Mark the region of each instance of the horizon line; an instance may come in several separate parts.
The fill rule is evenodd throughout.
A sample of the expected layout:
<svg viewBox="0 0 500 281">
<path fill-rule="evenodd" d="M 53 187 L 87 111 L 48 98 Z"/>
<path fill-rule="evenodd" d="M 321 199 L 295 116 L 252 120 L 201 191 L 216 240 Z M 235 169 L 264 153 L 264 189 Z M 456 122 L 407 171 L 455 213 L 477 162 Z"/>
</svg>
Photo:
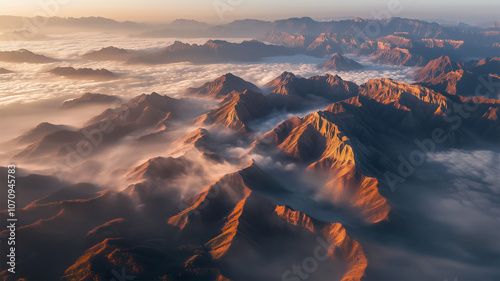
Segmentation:
<svg viewBox="0 0 500 281">
<path fill-rule="evenodd" d="M 432 23 L 436 23 L 441 25 L 445 23 L 454 24 L 464 23 L 473 26 L 489 23 L 493 23 L 500 22 L 500 18 L 493 20 L 475 23 L 459 20 L 454 21 L 452 20 L 419 18 L 405 17 L 394 17 L 378 19 L 372 17 L 346 16 L 322 17 L 300 16 L 295 16 L 282 18 L 278 18 L 270 20 L 255 18 L 242 18 L 230 20 L 225 22 L 215 21 L 205 21 L 192 18 L 178 18 L 166 21 L 148 21 L 122 20 L 110 17 L 102 16 L 87 16 L 83 15 L 78 17 L 72 16 L 29 16 L 6 14 L 0 14 L 0 17 L 10 17 L 27 18 L 31 19 L 36 17 L 49 18 L 76 19 L 80 19 L 97 18 L 115 21 L 115 22 L 122 23 L 128 22 L 140 24 L 168 24 L 180 20 L 193 21 L 201 23 L 205 23 L 211 25 L 220 25 L 238 21 L 253 20 L 267 22 L 271 22 L 294 19 L 311 19 L 317 22 L 335 22 L 345 20 L 354 20 L 358 19 L 365 20 L 377 20 L 398 19 L 417 20 Z"/>
</svg>

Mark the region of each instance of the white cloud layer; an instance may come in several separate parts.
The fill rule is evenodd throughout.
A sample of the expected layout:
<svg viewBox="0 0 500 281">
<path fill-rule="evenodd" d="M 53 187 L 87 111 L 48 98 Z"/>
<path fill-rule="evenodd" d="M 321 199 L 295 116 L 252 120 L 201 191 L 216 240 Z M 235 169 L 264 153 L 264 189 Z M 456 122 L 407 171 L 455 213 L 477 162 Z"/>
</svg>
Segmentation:
<svg viewBox="0 0 500 281">
<path fill-rule="evenodd" d="M 428 161 L 431 168 L 421 170 L 421 177 L 427 177 L 426 181 L 432 184 L 433 188 L 443 193 L 443 196 L 429 196 L 426 201 L 429 216 L 440 223 L 448 226 L 450 231 L 461 234 L 464 238 L 476 236 L 476 240 L 482 241 L 482 245 L 489 245 L 490 249 L 500 250 L 500 244 L 497 238 L 500 225 L 500 153 L 492 151 L 476 151 L 453 150 L 429 155 Z M 445 169 L 435 168 L 439 166 Z M 434 172 L 429 171 L 434 168 Z"/>
<path fill-rule="evenodd" d="M 82 60 L 80 56 L 88 52 L 111 46 L 133 50 L 156 50 L 167 46 L 173 43 L 175 39 L 138 38 L 122 36 L 113 36 L 91 33 L 79 33 L 72 35 L 65 35 L 46 41 L 23 42 L 19 44 L 10 42 L 0 42 L 0 51 L 9 51 L 24 48 L 36 53 L 45 55 L 62 61 L 48 64 L 24 64 L 0 62 L 0 66 L 16 72 L 11 74 L 0 75 L 0 106 L 17 102 L 30 102 L 57 97 L 72 98 L 87 92 L 99 92 L 105 94 L 114 94 L 129 98 L 144 92 L 155 92 L 175 96 L 181 96 L 186 87 L 197 86 L 205 82 L 216 78 L 225 73 L 230 72 L 260 86 L 280 75 L 284 71 L 288 71 L 304 77 L 324 74 L 328 72 L 315 67 L 326 60 L 303 55 L 267 58 L 260 62 L 250 63 L 226 63 L 206 65 L 193 65 L 189 63 L 179 63 L 164 65 L 127 65 L 120 62 L 98 62 Z M 387 77 L 407 82 L 412 82 L 411 74 L 415 68 L 373 64 L 367 57 L 350 56 L 366 66 L 363 71 L 328 73 L 340 75 L 344 80 L 349 80 L 361 84 L 369 79 Z M 75 80 L 60 78 L 45 72 L 59 66 L 71 66 L 77 68 L 104 68 L 121 75 L 118 81 L 99 82 L 88 80 Z M 207 38 L 182 39 L 183 42 L 203 44 Z M 227 41 L 238 42 L 244 39 L 235 39 Z"/>
</svg>

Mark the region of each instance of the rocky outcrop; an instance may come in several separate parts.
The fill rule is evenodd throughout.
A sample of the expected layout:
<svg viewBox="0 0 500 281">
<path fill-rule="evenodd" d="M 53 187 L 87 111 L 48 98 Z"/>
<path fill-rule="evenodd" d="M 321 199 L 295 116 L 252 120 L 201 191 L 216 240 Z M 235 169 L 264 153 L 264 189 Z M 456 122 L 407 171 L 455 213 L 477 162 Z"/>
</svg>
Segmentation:
<svg viewBox="0 0 500 281">
<path fill-rule="evenodd" d="M 185 92 L 189 95 L 204 97 L 210 97 L 218 99 L 225 98 L 229 94 L 234 91 L 242 93 L 246 90 L 249 90 L 255 92 L 260 92 L 259 88 L 253 84 L 238 77 L 230 73 L 228 73 L 212 81 L 206 83 L 200 87 L 196 88 L 188 88 Z"/>
<path fill-rule="evenodd" d="M 337 53 L 332 56 L 329 61 L 319 64 L 318 67 L 321 68 L 328 70 L 345 71 L 358 70 L 363 68 L 363 66 L 355 61 L 339 54 Z"/>
</svg>

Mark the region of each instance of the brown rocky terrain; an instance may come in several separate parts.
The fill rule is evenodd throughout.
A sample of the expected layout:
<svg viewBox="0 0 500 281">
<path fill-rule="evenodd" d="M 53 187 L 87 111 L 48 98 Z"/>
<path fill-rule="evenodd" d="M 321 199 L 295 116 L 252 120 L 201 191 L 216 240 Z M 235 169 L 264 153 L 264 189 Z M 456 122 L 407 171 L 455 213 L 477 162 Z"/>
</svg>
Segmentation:
<svg viewBox="0 0 500 281">
<path fill-rule="evenodd" d="M 200 87 L 196 88 L 188 88 L 186 92 L 189 96 L 190 95 L 205 97 L 210 97 L 218 99 L 225 98 L 229 94 L 234 91 L 239 92 L 243 92 L 246 90 L 250 90 L 254 92 L 260 92 L 259 88 L 253 84 L 238 77 L 230 73 L 228 73 L 212 81 L 206 83 Z"/>
<path fill-rule="evenodd" d="M 337 53 L 332 56 L 328 62 L 322 63 L 318 65 L 319 68 L 323 68 L 327 70 L 346 71 L 354 70 L 358 70 L 363 68 L 363 66 L 355 61 L 339 54 Z"/>
<path fill-rule="evenodd" d="M 483 95 L 481 91 L 477 91 L 478 87 L 483 84 L 481 81 L 486 80 L 493 84 L 500 82 L 500 77 L 498 77 L 498 60 L 494 59 L 484 59 L 480 61 L 474 61 L 463 63 L 458 63 L 454 62 L 447 56 L 442 56 L 439 58 L 431 61 L 426 65 L 415 72 L 415 77 L 416 81 L 434 90 L 452 95 L 469 96 L 474 96 Z"/>
<path fill-rule="evenodd" d="M 337 75 L 333 76 L 328 74 L 321 76 L 313 76 L 308 78 L 296 77 L 293 73 L 285 72 L 280 75 L 280 76 L 269 82 L 264 86 L 269 87 L 271 91 L 267 98 L 278 107 L 286 107 L 290 109 L 296 108 L 300 105 L 307 105 L 307 103 L 319 98 L 332 102 L 348 98 L 357 95 L 358 86 L 355 83 L 343 80 Z"/>
<path fill-rule="evenodd" d="M 270 113 L 272 108 L 268 100 L 259 92 L 254 92 L 250 90 L 246 90 L 242 93 L 234 91 L 227 96 L 216 109 L 212 110 L 196 119 L 196 124 L 219 124 L 225 127 L 230 128 L 236 131 L 247 132 L 251 131 L 247 126 L 248 122 L 264 117 Z"/>
<path fill-rule="evenodd" d="M 441 90 L 425 84 L 409 84 L 385 78 L 370 80 L 359 86 L 338 76 L 322 75 L 305 78 L 286 72 L 265 85 L 269 93 L 265 95 L 253 84 L 229 73 L 189 91 L 190 95 L 222 99 L 218 105 L 208 108 L 195 99 L 177 99 L 155 93 L 139 95 L 119 107 L 107 109 L 79 128 L 43 123 L 16 139 L 22 148 L 15 159 L 21 163 L 39 163 L 66 155 L 68 147 L 76 150 L 82 141 L 99 141 L 98 149 L 108 162 L 123 152 L 127 158 L 144 152 L 138 149 L 155 143 L 138 140 L 143 136 L 161 132 L 166 136 L 144 155 L 133 163 L 122 163 L 106 172 L 95 172 L 95 177 L 109 177 L 102 186 L 86 183 L 60 181 L 55 176 L 31 174 L 19 170 L 19 205 L 16 211 L 20 219 L 16 235 L 21 243 L 17 247 L 19 273 L 15 277 L 27 280 L 111 280 L 125 275 L 138 280 L 254 280 L 299 279 L 306 274 L 308 280 L 360 281 L 365 279 L 396 280 L 411 268 L 410 280 L 424 280 L 442 269 L 490 278 L 498 260 L 491 251 L 466 244 L 449 244 L 451 239 L 464 239 L 447 225 L 421 213 L 428 208 L 432 216 L 436 212 L 425 199 L 442 197 L 451 205 L 449 197 L 464 191 L 463 185 L 453 186 L 447 181 L 453 181 L 447 161 L 441 167 L 435 162 L 421 164 L 413 175 L 404 178 L 405 186 L 395 192 L 387 172 L 400 176 L 401 158 L 414 155 L 417 147 L 422 155 L 463 151 L 494 151 L 500 137 L 499 100 L 479 96 L 467 97 L 460 91 L 469 91 L 461 81 L 474 73 L 474 68 L 490 71 L 485 65 L 495 65 L 495 59 L 456 64 L 450 58 L 442 57 L 419 71 L 419 76 L 446 80 L 449 84 Z M 302 110 L 307 109 L 310 101 L 320 101 L 326 104 L 322 110 L 291 118 L 286 111 L 282 122 L 264 134 L 253 132 L 254 121 L 269 118 L 274 110 L 292 107 Z M 383 40 L 410 48 L 414 42 L 392 37 Z M 423 261 L 427 264 L 428 273 L 413 265 Z M 473 181 L 480 193 L 492 192 L 482 188 L 480 181 Z M 481 176 L 481 181 L 491 180 L 489 174 L 471 171 Z M 397 260 L 404 261 L 393 271 L 386 270 Z M 97 166 L 102 159 L 96 157 L 86 165 Z M 0 276 L 4 280 L 13 280 L 5 270 Z M 2 207 L 0 219 L 6 220 L 8 212 Z M 482 266 L 468 265 L 471 258 L 477 260 Z M 117 183 L 118 189 L 107 188 L 108 183 Z M 6 181 L 6 169 L 2 168 L 2 178 Z"/>
</svg>

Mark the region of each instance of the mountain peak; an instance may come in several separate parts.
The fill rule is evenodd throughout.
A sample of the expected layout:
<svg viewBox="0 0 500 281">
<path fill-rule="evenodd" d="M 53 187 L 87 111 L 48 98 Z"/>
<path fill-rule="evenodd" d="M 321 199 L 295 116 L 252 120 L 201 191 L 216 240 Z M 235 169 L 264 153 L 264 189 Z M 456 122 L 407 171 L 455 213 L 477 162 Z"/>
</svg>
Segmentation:
<svg viewBox="0 0 500 281">
<path fill-rule="evenodd" d="M 211 39 L 207 41 L 206 42 L 204 45 L 212 48 L 216 48 L 227 45 L 234 44 L 227 41 L 221 40 L 215 40 Z"/>
<path fill-rule="evenodd" d="M 155 92 L 150 93 L 152 94 L 146 94 L 144 93 L 138 96 L 131 99 L 130 102 L 137 105 L 139 108 L 143 109 L 147 107 L 163 108 L 168 107 L 170 112 L 170 108 L 172 107 L 180 101 L 178 100 L 165 95 L 161 95 Z"/>
<path fill-rule="evenodd" d="M 227 95 L 225 99 L 222 101 L 220 106 L 203 115 L 196 119 L 197 124 L 218 124 L 240 132 L 248 132 L 247 122 L 249 122 L 265 116 L 270 113 L 271 108 L 267 100 L 262 93 L 250 90 L 246 90 L 242 93 L 234 91 Z"/>
<path fill-rule="evenodd" d="M 360 171 L 361 163 L 355 150 L 359 144 L 350 140 L 357 138 L 351 134 L 363 127 L 353 128 L 353 124 L 347 121 L 345 117 L 340 117 L 334 112 L 322 111 L 309 114 L 299 119 L 289 119 L 264 136 L 266 140 L 263 145 L 276 148 L 288 158 L 294 159 L 308 165 L 308 171 L 322 175 L 328 175 L 329 183 L 320 190 L 322 198 L 331 198 L 333 203 L 338 204 L 349 202 L 350 207 L 360 211 L 364 220 L 371 223 L 377 222 L 386 219 L 390 208 L 386 201 L 379 193 L 377 187 L 379 181 L 375 178 L 366 176 Z M 369 195 L 363 198 L 351 195 L 358 193 Z M 368 135 L 363 133 L 364 138 Z"/>
<path fill-rule="evenodd" d="M 231 79 L 238 78 L 240 77 L 238 77 L 233 74 L 229 72 L 225 74 L 220 77 L 225 77 Z"/>
<path fill-rule="evenodd" d="M 332 102 L 352 97 L 356 95 L 359 87 L 353 82 L 345 81 L 337 75 L 334 76 L 330 74 L 313 76 L 307 78 L 297 77 L 291 73 L 285 72 L 279 76 L 266 84 L 264 85 L 272 89 L 268 97 L 273 104 L 273 105 L 279 108 L 283 107 L 292 108 L 299 108 L 299 105 L 309 104 L 313 105 L 316 99 L 307 98 L 313 96 L 320 97 Z"/>
<path fill-rule="evenodd" d="M 455 71 L 461 69 L 459 65 L 451 60 L 448 56 L 444 55 L 436 59 L 432 60 L 426 65 L 415 72 L 415 80 L 419 82 L 426 82 L 438 77 L 449 72 Z"/>
<path fill-rule="evenodd" d="M 121 102 L 120 98 L 116 96 L 94 93 L 87 92 L 81 96 L 80 97 L 65 101 L 61 106 L 60 108 L 63 109 L 75 108 L 76 107 L 90 105 L 95 105 L 99 104 L 101 105 L 108 104 L 112 104 L 117 102 Z"/>
<path fill-rule="evenodd" d="M 119 52 L 126 52 L 126 50 L 121 48 L 119 48 L 112 46 L 107 46 L 109 47 L 105 47 L 101 48 L 101 51 Z"/>
<path fill-rule="evenodd" d="M 182 143 L 186 144 L 190 144 L 200 149 L 201 148 L 205 149 L 211 147 L 211 140 L 212 138 L 210 132 L 204 128 L 201 128 L 201 127 L 187 135 L 181 138 Z"/>
<path fill-rule="evenodd" d="M 293 73 L 285 71 L 286 72 L 284 72 L 278 77 L 283 78 L 294 78 L 296 77 Z"/>
<path fill-rule="evenodd" d="M 55 62 L 56 60 L 46 56 L 40 54 L 36 54 L 26 49 L 20 49 L 16 51 L 0 51 L 0 61 L 13 62 L 17 62 L 38 63 L 48 63 Z"/>
<path fill-rule="evenodd" d="M 1 68 L 0 69 L 0 74 L 6 74 L 13 73 L 13 71 L 7 70 L 9 69 Z"/>
<path fill-rule="evenodd" d="M 404 83 L 387 78 L 383 78 L 379 79 L 371 79 L 360 86 L 360 96 L 367 97 L 383 104 L 389 104 L 394 103 L 398 106 L 409 110 L 419 108 L 419 110 L 414 112 L 417 114 L 431 114 L 436 111 L 439 106 L 447 108 L 450 101 L 447 97 L 433 90 L 423 86 Z M 422 104 L 422 108 L 418 106 Z"/>
<path fill-rule="evenodd" d="M 68 78 L 73 78 L 77 79 L 81 78 L 83 79 L 102 80 L 108 80 L 117 79 L 118 75 L 104 68 L 100 69 L 84 68 L 62 67 L 57 67 L 49 71 L 50 73 Z"/>
<path fill-rule="evenodd" d="M 445 55 L 440 56 L 438 59 L 435 60 L 445 63 L 443 64 L 451 64 L 451 58 L 450 60 L 449 56 Z"/>
<path fill-rule="evenodd" d="M 355 61 L 337 53 L 331 57 L 329 61 L 322 63 L 318 65 L 319 68 L 323 68 L 329 70 L 346 71 L 353 70 L 357 70 L 363 68 L 363 66 Z"/>
<path fill-rule="evenodd" d="M 239 92 L 243 92 L 248 89 L 254 92 L 260 92 L 259 88 L 253 84 L 231 73 L 227 73 L 223 75 L 210 82 L 205 83 L 205 84 L 198 88 L 189 88 L 186 93 L 190 95 L 201 96 L 206 96 L 218 99 L 224 98 L 234 91 Z"/>
<path fill-rule="evenodd" d="M 245 80 L 229 72 L 219 77 L 212 82 L 224 82 L 226 81 L 234 83 L 240 83 Z"/>
<path fill-rule="evenodd" d="M 269 82 L 265 84 L 266 87 L 273 88 L 277 87 L 277 86 L 286 81 L 290 81 L 298 77 L 293 74 L 293 73 L 285 71 L 279 76 Z"/>
<path fill-rule="evenodd" d="M 130 52 L 125 49 L 119 48 L 112 46 L 107 46 L 109 47 L 104 47 L 99 50 L 90 52 L 83 55 L 81 57 L 87 60 L 104 61 L 124 61 L 134 56 L 134 52 Z"/>
<path fill-rule="evenodd" d="M 168 46 L 163 52 L 167 53 L 169 52 L 173 52 L 181 50 L 187 49 L 192 46 L 188 43 L 184 43 L 180 41 L 175 41 L 172 45 Z"/>
<path fill-rule="evenodd" d="M 58 131 L 68 130 L 72 130 L 72 128 L 68 126 L 64 125 L 57 125 L 47 122 L 43 122 L 39 124 L 34 128 L 24 133 L 14 140 L 18 143 L 28 143 L 36 141 L 45 136 Z"/>
</svg>

